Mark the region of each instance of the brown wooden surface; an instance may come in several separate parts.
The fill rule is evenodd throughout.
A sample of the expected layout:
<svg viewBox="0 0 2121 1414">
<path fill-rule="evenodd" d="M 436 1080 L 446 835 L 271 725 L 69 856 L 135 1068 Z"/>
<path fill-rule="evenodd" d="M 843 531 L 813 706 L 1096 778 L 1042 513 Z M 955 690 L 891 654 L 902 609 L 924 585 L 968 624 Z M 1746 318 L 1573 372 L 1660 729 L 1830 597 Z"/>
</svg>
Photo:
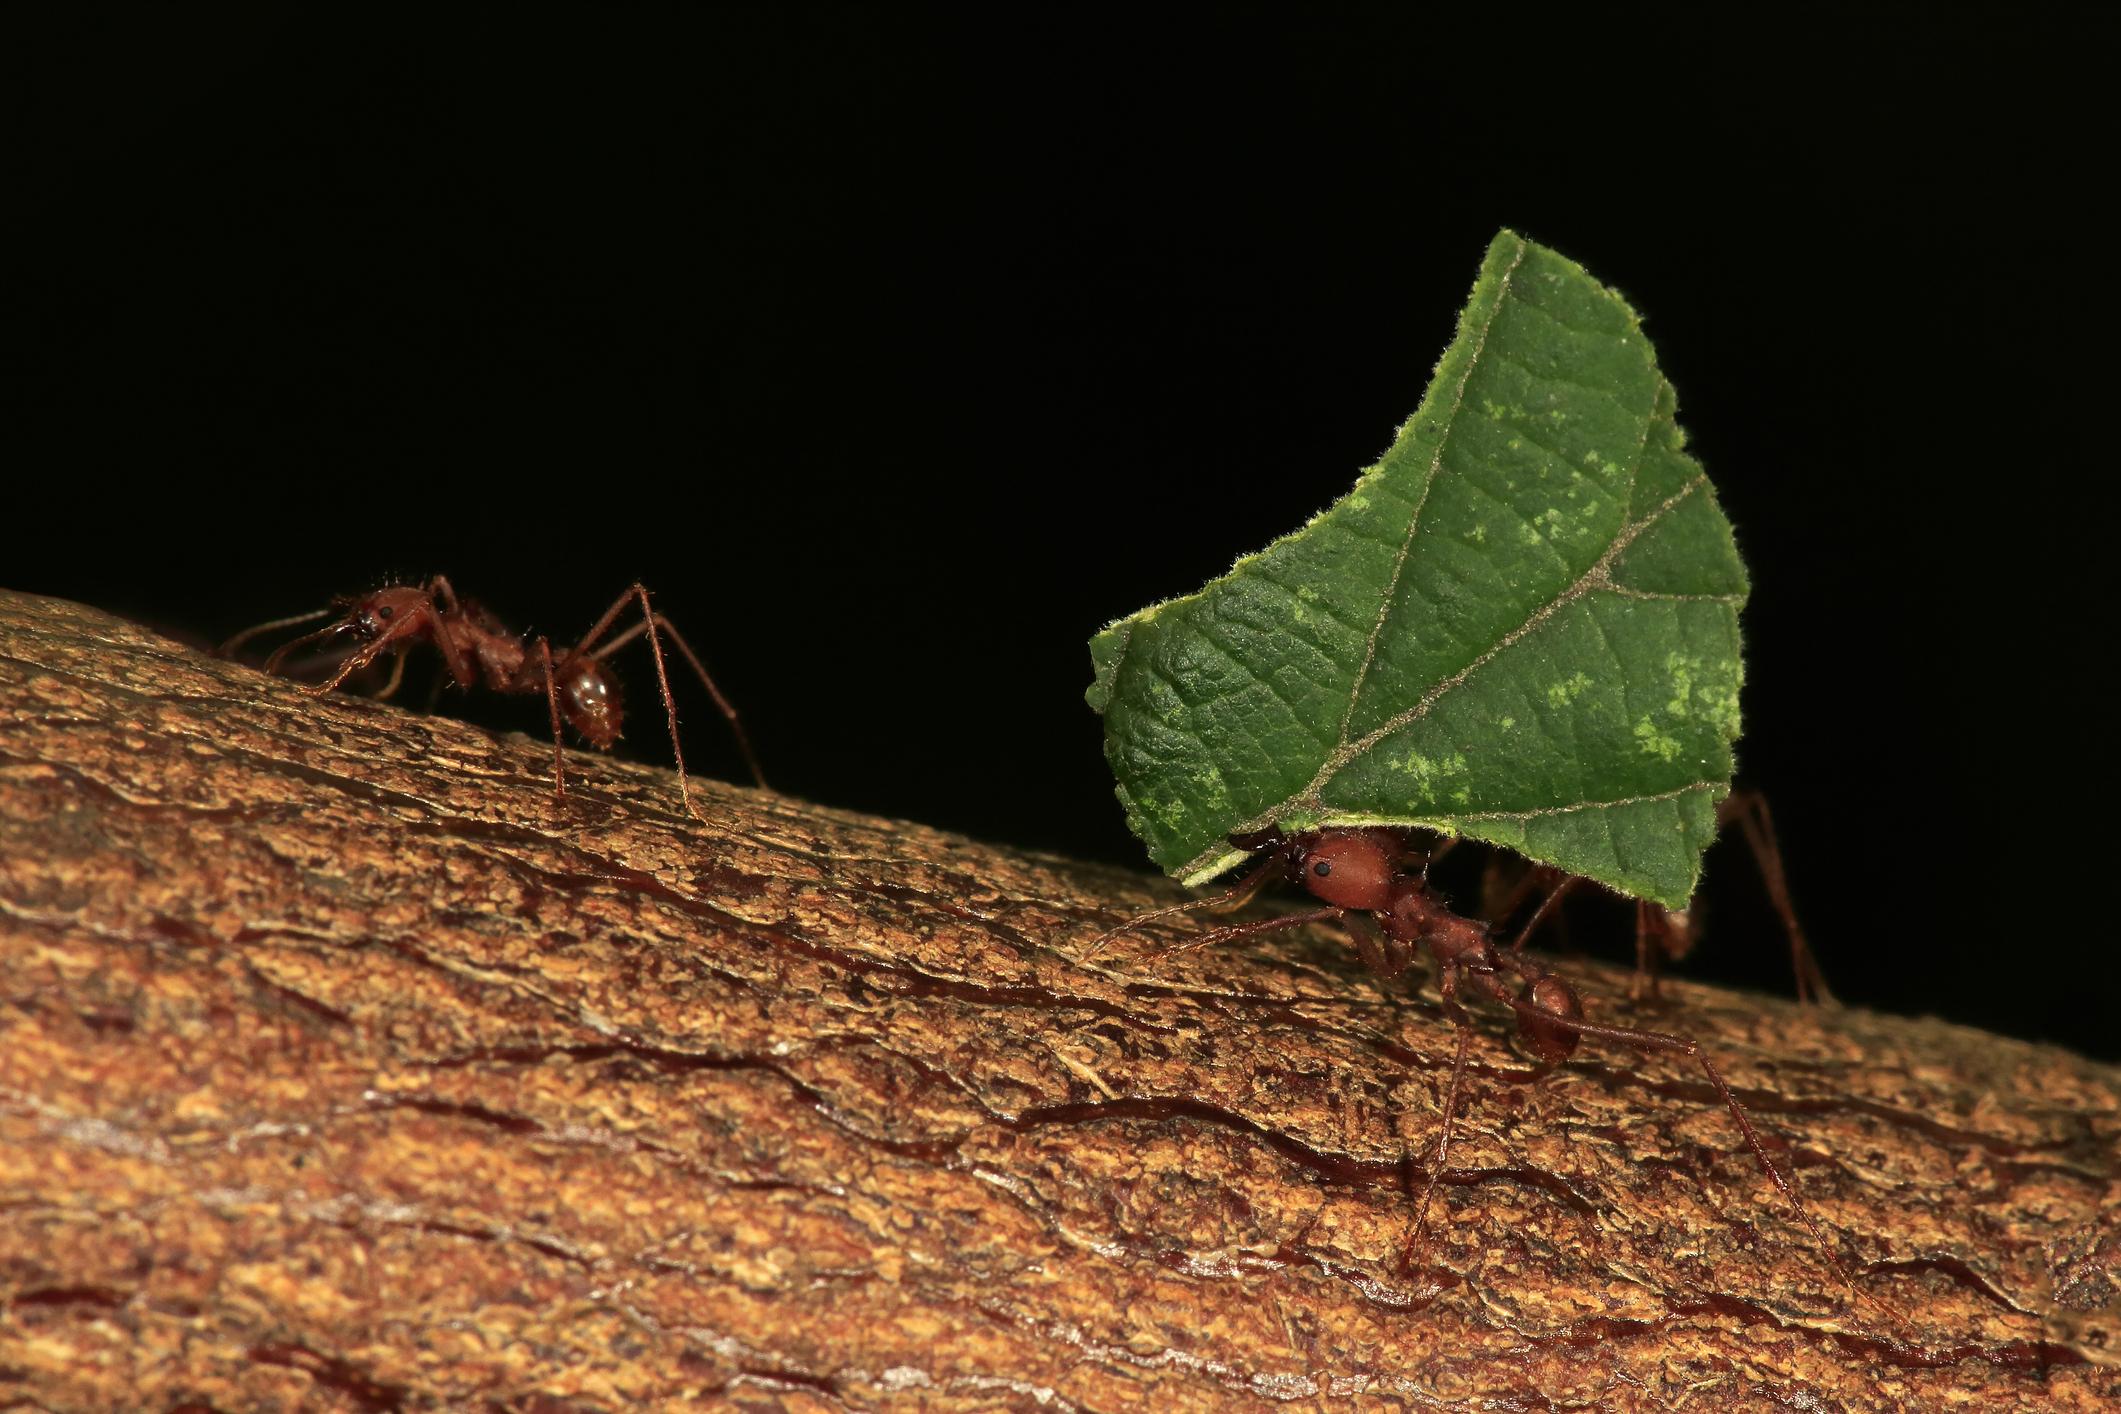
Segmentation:
<svg viewBox="0 0 2121 1414">
<path fill-rule="evenodd" d="M 1541 1079 L 1488 1017 L 1431 1244 L 1414 1272 L 1396 1267 L 1451 1051 L 1432 993 L 1381 989 L 1326 932 L 1147 964 L 1124 944 L 1086 968 L 1074 951 L 1169 885 L 706 782 L 704 828 L 682 816 L 669 773 L 578 756 L 571 799 L 553 800 L 548 745 L 342 696 L 324 700 L 73 605 L 0 594 L 0 1407 L 194 1409 L 1046 1408 L 2115 1408 L 2121 1091 L 2114 1069 L 1961 1028 L 1671 985 L 1677 1009 L 1631 1012 L 1620 973 L 1571 961 L 1596 1016 L 1686 1026 L 1710 1040 L 1757 1117 L 1779 1136 L 1865 1297 L 1837 1285 L 1687 1062 L 1599 1049 Z"/>
</svg>

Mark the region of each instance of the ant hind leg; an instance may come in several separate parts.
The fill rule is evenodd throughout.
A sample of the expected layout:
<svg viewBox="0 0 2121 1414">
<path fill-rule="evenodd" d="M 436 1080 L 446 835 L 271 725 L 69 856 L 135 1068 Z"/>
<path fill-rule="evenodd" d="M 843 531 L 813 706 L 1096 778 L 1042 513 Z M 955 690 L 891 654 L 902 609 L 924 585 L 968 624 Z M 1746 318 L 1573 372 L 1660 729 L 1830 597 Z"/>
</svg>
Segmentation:
<svg viewBox="0 0 2121 1414">
<path fill-rule="evenodd" d="M 1734 790 L 1718 807 L 1719 824 L 1737 821 L 1788 938 L 1797 993 L 1800 1002 L 1838 1006 L 1794 908 L 1772 816 L 1765 796 L 1756 789 Z"/>
<path fill-rule="evenodd" d="M 712 678 L 698 654 L 668 618 L 653 608 L 645 585 L 637 581 L 621 595 L 571 651 L 599 662 L 644 633 L 651 647 L 687 810 L 697 818 L 701 818 L 691 799 L 678 737 L 676 708 L 660 639 L 666 634 L 696 674 L 724 716 L 756 784 L 761 789 L 769 788 L 737 709 Z M 638 603 L 643 620 L 599 646 L 599 641 L 630 603 Z"/>
<path fill-rule="evenodd" d="M 1813 1238 L 1824 1261 L 1839 1282 L 1853 1291 L 1858 1290 L 1825 1234 L 1803 1202 L 1795 1186 L 1774 1159 L 1760 1133 L 1704 1047 L 1698 1041 L 1686 1036 L 1596 1023 L 1552 1009 L 1519 995 L 1492 974 L 1477 975 L 1482 992 L 1509 1008 L 1519 1017 L 1520 1025 L 1565 1030 L 1578 1036 L 1607 1040 L 1647 1052 L 1660 1051 L 1685 1055 L 1695 1060 L 1718 1093 L 1764 1173 L 1792 1207 Z"/>
<path fill-rule="evenodd" d="M 537 641 L 537 650 L 541 662 L 544 692 L 548 703 L 555 750 L 554 769 L 556 799 L 564 799 L 564 745 L 561 716 L 556 688 L 554 660 L 548 640 L 540 636 Z"/>
</svg>

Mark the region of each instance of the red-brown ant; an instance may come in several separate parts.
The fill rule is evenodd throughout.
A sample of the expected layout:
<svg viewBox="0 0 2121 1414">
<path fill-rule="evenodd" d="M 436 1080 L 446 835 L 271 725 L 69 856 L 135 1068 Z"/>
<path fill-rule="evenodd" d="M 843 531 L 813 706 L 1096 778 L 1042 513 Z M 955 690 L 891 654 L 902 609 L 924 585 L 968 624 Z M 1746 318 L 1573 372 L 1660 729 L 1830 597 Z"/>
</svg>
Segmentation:
<svg viewBox="0 0 2121 1414">
<path fill-rule="evenodd" d="M 1513 1012 L 1521 1042 L 1546 1067 L 1566 1061 L 1586 1036 L 1638 1048 L 1686 1055 L 1696 1060 L 1718 1092 L 1764 1172 L 1808 1228 L 1837 1278 L 1854 1289 L 1832 1246 L 1771 1154 L 1751 1120 L 1706 1051 L 1692 1037 L 1589 1022 L 1575 988 L 1523 950 L 1523 944 L 1567 890 L 1552 888 L 1507 948 L 1496 944 L 1489 925 L 1457 914 L 1431 887 L 1426 876 L 1431 856 L 1413 845 L 1406 831 L 1367 827 L 1232 837 L 1235 845 L 1253 851 L 1259 863 L 1224 895 L 1152 911 L 1100 936 L 1082 954 L 1086 960 L 1119 935 L 1149 919 L 1203 906 L 1235 908 L 1277 874 L 1305 889 L 1325 906 L 1260 922 L 1225 925 L 1163 950 L 1164 955 L 1323 921 L 1341 922 L 1365 966 L 1383 978 L 1396 977 L 1425 949 L 1433 962 L 1444 1006 L 1457 1031 L 1457 1046 L 1443 1108 L 1441 1133 L 1403 1261 L 1410 1266 L 1423 1234 L 1435 1187 L 1446 1166 L 1472 1029 L 1460 994 L 1488 998 Z"/>
<path fill-rule="evenodd" d="M 254 626 L 224 643 L 219 651 L 225 657 L 255 636 L 340 612 L 334 623 L 279 646 L 266 661 L 264 671 L 277 672 L 293 651 L 328 638 L 349 636 L 357 646 L 313 692 L 329 693 L 387 651 L 396 654 L 391 677 L 377 696 L 388 698 L 401 681 L 406 650 L 423 643 L 436 649 L 456 686 L 516 694 L 543 693 L 549 706 L 554 742 L 555 794 L 564 797 L 563 719 L 598 750 L 609 750 L 621 735 L 622 704 L 617 681 L 604 661 L 614 652 L 644 634 L 649 641 L 668 722 L 683 801 L 689 814 L 702 819 L 691 798 L 660 637 L 667 634 L 723 712 L 758 786 L 767 785 L 737 713 L 682 635 L 651 605 L 647 589 L 637 582 L 621 594 L 578 642 L 556 655 L 545 636 L 517 636 L 481 605 L 457 595 L 447 578 L 437 575 L 423 586 L 393 585 L 359 596 L 341 597 L 326 609 Z M 630 603 L 639 603 L 642 622 L 606 640 L 601 641 Z"/>
</svg>

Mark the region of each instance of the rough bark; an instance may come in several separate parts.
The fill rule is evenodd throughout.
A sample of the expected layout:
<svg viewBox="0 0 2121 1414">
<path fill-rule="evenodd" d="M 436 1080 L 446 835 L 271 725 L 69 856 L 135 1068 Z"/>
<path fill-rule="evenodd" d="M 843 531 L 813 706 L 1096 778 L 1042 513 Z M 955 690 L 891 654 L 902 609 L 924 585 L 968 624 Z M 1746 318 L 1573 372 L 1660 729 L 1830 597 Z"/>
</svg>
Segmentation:
<svg viewBox="0 0 2121 1414">
<path fill-rule="evenodd" d="M 1542 1076 L 1485 1017 L 1431 1239 L 1410 1271 L 1399 1263 L 1452 1049 L 1433 991 L 1379 986 L 1324 932 L 1148 964 L 1124 945 L 1086 967 L 1073 954 L 1102 928 L 1174 893 L 1166 884 L 708 782 L 692 823 L 667 772 L 575 756 L 568 799 L 553 799 L 549 745 L 264 678 L 74 605 L 0 594 L 0 1404 L 55 1409 L 613 1409 L 678 1402 L 807 1409 L 1366 1407 L 1999 1409 L 2114 1407 L 2121 1095 L 2115 1071 L 2060 1052 L 1947 1026 L 1671 984 L 1672 1009 L 1631 1013 L 1619 974 L 1571 962 L 1597 1016 L 1684 1025 L 1710 1043 L 1753 1113 L 1775 1134 L 1855 1279 L 1841 1287 L 1687 1061 L 1600 1049 Z"/>
</svg>

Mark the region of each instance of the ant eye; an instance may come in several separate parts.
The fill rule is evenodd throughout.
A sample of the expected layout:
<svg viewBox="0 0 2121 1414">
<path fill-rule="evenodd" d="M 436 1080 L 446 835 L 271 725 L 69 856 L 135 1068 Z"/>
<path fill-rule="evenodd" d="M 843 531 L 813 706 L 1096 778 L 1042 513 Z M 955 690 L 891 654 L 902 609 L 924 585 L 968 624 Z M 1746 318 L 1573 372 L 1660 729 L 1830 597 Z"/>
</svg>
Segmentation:
<svg viewBox="0 0 2121 1414">
<path fill-rule="evenodd" d="M 1314 875 L 1321 878 L 1330 876 L 1332 872 L 1332 865 L 1330 860 L 1319 860 L 1312 865 Z"/>
<path fill-rule="evenodd" d="M 390 620 L 394 614 L 394 609 L 388 604 L 378 606 L 375 612 L 378 618 L 385 621 Z"/>
</svg>

